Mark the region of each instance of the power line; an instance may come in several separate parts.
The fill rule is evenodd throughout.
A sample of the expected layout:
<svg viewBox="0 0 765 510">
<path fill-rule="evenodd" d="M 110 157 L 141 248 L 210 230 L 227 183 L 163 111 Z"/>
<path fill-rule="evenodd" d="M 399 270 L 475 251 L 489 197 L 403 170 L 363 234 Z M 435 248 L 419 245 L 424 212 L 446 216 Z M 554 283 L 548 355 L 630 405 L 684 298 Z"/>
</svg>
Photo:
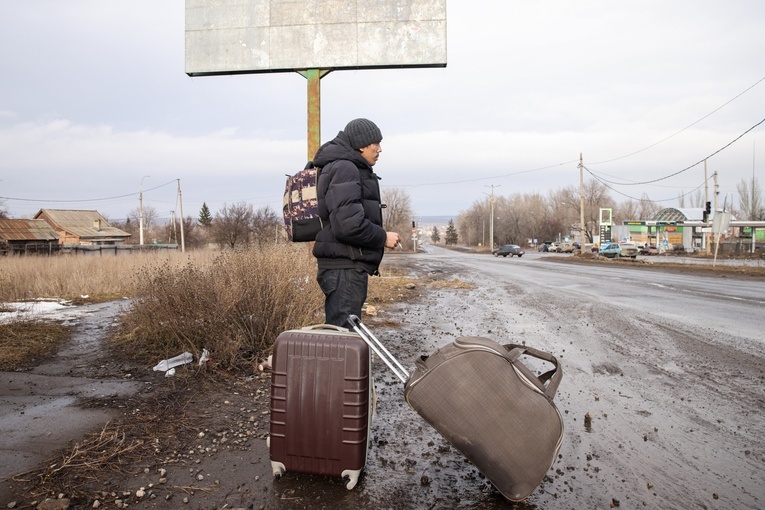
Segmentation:
<svg viewBox="0 0 765 510">
<path fill-rule="evenodd" d="M 618 194 L 633 200 L 639 201 L 646 200 L 642 198 L 637 198 L 617 190 L 611 186 L 605 181 L 598 177 L 588 169 L 584 167 L 590 175 L 604 186 L 610 190 Z M 687 196 L 695 192 L 700 189 L 705 185 L 706 181 L 698 186 L 697 187 L 686 193 L 679 194 L 678 196 L 669 199 L 653 200 L 647 199 L 653 203 L 668 202 L 676 200 L 681 197 Z M 713 178 L 712 177 L 708 177 L 707 181 Z"/>
<path fill-rule="evenodd" d="M 620 157 L 589 164 L 593 165 L 602 164 L 624 159 L 649 149 L 679 134 L 711 116 L 733 102 L 752 89 L 764 81 L 765 77 L 763 77 L 729 100 L 702 117 L 671 135 L 660 140 L 648 146 Z M 545 170 L 578 162 L 578 160 L 573 160 L 556 164 L 505 174 L 452 181 L 432 182 L 410 185 L 402 185 L 392 184 L 389 186 L 412 188 L 425 186 L 448 185 L 483 181 L 484 180 L 505 178 L 522 174 Z M 758 123 L 727 145 L 709 156 L 710 157 L 722 151 L 747 133 L 762 123 L 765 119 Z M 697 163 L 675 173 L 656 181 L 649 181 L 648 183 L 656 182 L 677 175 L 694 167 L 703 162 L 703 159 Z M 647 184 L 645 183 L 633 183 L 629 185 Z"/>
<path fill-rule="evenodd" d="M 566 162 L 525 170 L 485 177 L 479 177 L 471 179 L 466 179 L 454 181 L 431 182 L 416 184 L 389 184 L 385 186 L 393 187 L 412 188 L 427 186 L 448 185 L 483 181 L 491 179 L 499 179 L 532 172 L 549 169 L 574 163 L 578 163 L 578 160 L 572 160 Z"/>
<path fill-rule="evenodd" d="M 638 182 L 630 182 L 622 183 L 610 182 L 615 185 L 629 186 L 650 184 L 671 178 L 695 167 L 716 155 L 732 145 L 744 136 L 757 127 L 765 122 L 765 117 L 763 119 L 745 131 L 727 144 L 706 157 L 691 165 L 669 175 L 648 181 Z M 591 170 L 587 169 L 589 173 L 595 177 L 595 176 Z"/>
<path fill-rule="evenodd" d="M 760 83 L 765 81 L 765 76 L 731 99 L 709 113 L 694 122 L 674 133 L 648 146 L 628 154 L 608 160 L 591 163 L 593 165 L 608 163 L 626 158 L 642 152 L 654 147 L 672 138 L 690 128 L 709 117 L 737 99 Z"/>
<path fill-rule="evenodd" d="M 0 197 L 0 199 L 27 202 L 40 202 L 63 203 L 71 203 L 94 202 L 114 200 L 139 195 L 139 192 L 110 197 L 90 199 L 32 199 L 26 198 L 4 197 Z M 167 183 L 145 190 L 144 192 L 155 190 L 166 186 L 175 183 L 176 179 Z"/>
</svg>

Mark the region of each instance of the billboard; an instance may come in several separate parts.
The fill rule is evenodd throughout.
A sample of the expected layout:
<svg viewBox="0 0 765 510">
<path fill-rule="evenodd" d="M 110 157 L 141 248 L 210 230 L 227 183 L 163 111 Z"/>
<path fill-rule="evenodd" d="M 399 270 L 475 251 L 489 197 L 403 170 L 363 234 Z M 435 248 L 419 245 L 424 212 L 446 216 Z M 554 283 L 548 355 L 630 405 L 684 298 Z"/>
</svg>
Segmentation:
<svg viewBox="0 0 765 510">
<path fill-rule="evenodd" d="M 277 72 L 311 69 L 350 69 L 418 67 L 446 67 L 446 0 L 185 0 L 185 72 L 190 76 Z"/>
</svg>

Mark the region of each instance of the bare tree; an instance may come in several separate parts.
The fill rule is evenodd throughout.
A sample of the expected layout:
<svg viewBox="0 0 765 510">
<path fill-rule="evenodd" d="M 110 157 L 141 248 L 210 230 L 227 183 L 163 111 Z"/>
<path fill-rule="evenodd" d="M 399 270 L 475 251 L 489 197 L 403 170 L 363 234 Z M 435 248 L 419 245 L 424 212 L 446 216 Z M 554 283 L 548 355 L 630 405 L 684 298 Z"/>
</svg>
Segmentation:
<svg viewBox="0 0 765 510">
<path fill-rule="evenodd" d="M 251 230 L 254 237 L 260 247 L 263 247 L 268 244 L 272 244 L 276 242 L 278 232 L 283 225 L 276 213 L 270 206 L 265 206 L 256 210 L 252 218 Z"/>
<path fill-rule="evenodd" d="M 127 243 L 136 244 L 139 242 L 139 237 L 138 226 L 128 217 L 123 221 L 109 221 L 110 225 L 131 234 L 131 237 L 126 241 Z"/>
<path fill-rule="evenodd" d="M 9 218 L 9 214 L 8 209 L 7 209 L 5 200 L 0 200 L 0 219 L 5 219 Z"/>
<path fill-rule="evenodd" d="M 409 231 L 413 215 L 410 196 L 404 189 L 395 187 L 383 189 L 381 195 L 382 203 L 386 205 L 383 215 L 384 223 L 384 228 L 388 231 L 398 232 L 402 239 L 402 244 L 406 248 L 411 249 L 413 245 L 411 238 L 405 233 Z"/>
<path fill-rule="evenodd" d="M 523 227 L 519 235 L 532 243 L 539 242 L 540 233 L 539 226 L 548 213 L 548 206 L 544 197 L 538 193 L 524 194 L 521 198 L 521 202 L 519 205 L 521 209 Z"/>
<path fill-rule="evenodd" d="M 579 188 L 572 186 L 561 189 L 561 196 L 566 203 L 573 204 L 573 209 L 577 215 L 577 219 L 571 223 L 572 229 L 583 233 L 582 237 L 585 242 L 592 242 L 594 234 L 598 227 L 599 221 L 599 208 L 613 208 L 615 204 L 608 193 L 608 189 L 605 185 L 594 179 L 590 179 L 584 183 L 583 189 L 584 205 L 584 216 L 585 226 L 580 225 L 580 195 Z"/>
<path fill-rule="evenodd" d="M 697 189 L 693 195 L 691 201 L 691 207 L 698 208 L 704 208 L 704 195 L 701 189 Z"/>
<path fill-rule="evenodd" d="M 650 200 L 646 194 L 643 194 L 641 198 L 640 203 L 639 211 L 635 219 L 646 220 L 652 219 L 655 214 L 660 210 L 660 206 Z"/>
<path fill-rule="evenodd" d="M 190 216 L 183 219 L 183 239 L 186 248 L 201 248 L 205 246 L 206 242 L 206 238 L 203 231 L 204 230 L 199 224 L 197 220 Z M 178 238 L 180 243 L 180 233 Z"/>
<path fill-rule="evenodd" d="M 613 219 L 615 223 L 637 219 L 641 206 L 640 202 L 632 199 L 628 199 L 620 203 L 614 208 L 613 215 Z"/>
<path fill-rule="evenodd" d="M 680 192 L 678 194 L 678 207 L 681 209 L 685 208 L 685 204 L 686 196 L 684 193 Z"/>
<path fill-rule="evenodd" d="M 489 245 L 490 243 L 488 239 L 490 215 L 490 205 L 487 200 L 476 200 L 468 211 L 463 211 L 457 216 L 456 227 L 460 239 L 462 239 L 464 244 L 472 246 L 483 245 Z"/>
<path fill-rule="evenodd" d="M 250 230 L 254 213 L 251 205 L 243 202 L 230 205 L 224 204 L 223 209 L 217 213 L 212 224 L 212 234 L 213 238 L 219 245 L 224 247 L 235 248 L 249 245 L 250 237 Z"/>
<path fill-rule="evenodd" d="M 151 239 L 158 236 L 153 230 L 157 222 L 159 216 L 157 210 L 152 206 L 143 206 L 143 217 L 144 239 Z M 140 220 L 141 212 L 139 208 L 135 208 L 128 213 L 128 220 L 135 225 L 135 233 L 133 238 L 137 244 L 140 240 Z"/>
<path fill-rule="evenodd" d="M 578 187 L 561 188 L 550 192 L 545 196 L 537 193 L 495 197 L 494 212 L 494 241 L 500 244 L 525 244 L 525 240 L 549 241 L 570 235 L 571 232 L 582 231 L 586 242 L 591 242 L 593 234 L 598 225 L 600 208 L 613 208 L 614 203 L 609 194 L 606 186 L 593 179 L 587 182 L 584 187 L 585 217 L 585 228 L 580 227 L 580 196 Z M 487 246 L 491 242 L 488 237 L 491 210 L 488 198 L 476 201 L 468 211 L 461 212 L 457 219 L 460 238 L 465 244 L 474 245 L 481 243 L 485 238 Z M 637 204 L 624 214 L 631 215 Z"/>
<path fill-rule="evenodd" d="M 524 244 L 523 240 L 526 227 L 526 216 L 524 210 L 524 201 L 522 196 L 517 194 L 509 197 L 497 197 L 495 205 L 495 216 L 494 233 L 495 239 L 498 245 L 509 244 Z"/>
<path fill-rule="evenodd" d="M 197 220 L 188 215 L 183 221 L 183 231 L 181 234 L 181 219 L 175 219 L 165 224 L 162 229 L 164 239 L 171 243 L 176 243 L 180 246 L 182 241 L 186 248 L 198 248 L 203 247 L 206 241 L 202 235 L 202 229 Z"/>
<path fill-rule="evenodd" d="M 753 175 L 749 181 L 742 179 L 737 186 L 737 190 L 739 194 L 739 202 L 740 214 L 749 221 L 758 221 L 765 220 L 765 201 L 762 190 L 756 177 Z"/>
</svg>

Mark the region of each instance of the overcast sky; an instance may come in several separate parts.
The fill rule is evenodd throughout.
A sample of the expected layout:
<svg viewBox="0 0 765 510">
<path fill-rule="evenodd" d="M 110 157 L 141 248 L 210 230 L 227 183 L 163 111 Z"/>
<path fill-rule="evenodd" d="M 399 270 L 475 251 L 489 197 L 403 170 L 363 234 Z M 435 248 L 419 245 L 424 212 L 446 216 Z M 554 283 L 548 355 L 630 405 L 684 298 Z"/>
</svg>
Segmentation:
<svg viewBox="0 0 765 510">
<path fill-rule="evenodd" d="M 645 196 L 665 206 L 677 206 L 677 195 L 704 188 L 704 164 L 685 169 L 707 158 L 765 119 L 765 3 L 761 0 L 689 0 L 447 1 L 448 66 L 442 69 L 335 71 L 322 79 L 322 142 L 332 138 L 351 118 L 370 118 L 383 130 L 383 154 L 375 168 L 384 185 L 405 188 L 417 215 L 455 215 L 491 194 L 543 192 L 579 184 L 578 158 L 582 152 L 586 168 L 611 183 L 616 201 Z M 122 220 L 137 207 L 141 185 L 145 206 L 154 207 L 163 218 L 181 210 L 176 195 L 180 179 L 183 215 L 197 217 L 204 201 L 214 213 L 227 204 L 247 202 L 257 208 L 269 205 L 280 214 L 285 174 L 300 170 L 306 161 L 306 80 L 297 73 L 263 74 L 189 78 L 184 72 L 184 2 L 180 0 L 1 0 L 0 7 L 0 196 L 13 217 L 32 217 L 40 208 L 97 209 L 111 220 Z M 736 184 L 756 174 L 762 186 L 765 161 L 765 122 L 707 161 L 708 175 L 719 172 L 720 197 L 738 200 Z"/>
</svg>

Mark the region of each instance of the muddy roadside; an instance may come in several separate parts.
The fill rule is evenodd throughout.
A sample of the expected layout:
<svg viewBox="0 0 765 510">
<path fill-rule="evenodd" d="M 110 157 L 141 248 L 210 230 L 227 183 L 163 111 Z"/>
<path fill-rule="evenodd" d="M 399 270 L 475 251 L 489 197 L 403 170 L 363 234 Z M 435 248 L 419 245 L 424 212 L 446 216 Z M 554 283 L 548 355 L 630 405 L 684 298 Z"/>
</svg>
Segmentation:
<svg viewBox="0 0 765 510">
<path fill-rule="evenodd" d="M 645 407 L 635 396 L 635 387 L 625 389 L 625 363 L 618 357 L 588 360 L 600 387 L 600 395 L 568 384 L 561 389 L 559 405 L 566 421 L 567 433 L 561 457 L 537 491 L 522 504 L 511 504 L 502 499 L 480 473 L 404 404 L 401 384 L 381 366 L 375 366 L 378 406 L 372 429 L 372 442 L 366 470 L 354 491 L 347 491 L 341 480 L 292 474 L 276 480 L 272 477 L 265 441 L 268 430 L 269 374 L 254 367 L 250 374 L 214 374 L 193 364 L 179 368 L 175 377 L 166 378 L 148 368 L 101 356 L 98 343 L 71 359 L 67 377 L 90 379 L 90 384 L 139 383 L 135 391 L 112 390 L 78 396 L 76 411 L 109 410 L 110 422 L 95 420 L 59 451 L 51 443 L 39 448 L 39 437 L 30 438 L 29 450 L 42 450 L 45 460 L 32 469 L 18 470 L 10 482 L 0 486 L 2 506 L 15 502 L 15 508 L 34 508 L 47 498 L 69 499 L 69 508 L 188 508 L 192 509 L 257 508 L 516 508 L 549 509 L 626 507 L 681 508 L 667 502 L 668 490 L 663 481 L 678 467 L 656 458 L 674 436 L 663 427 L 648 427 L 664 411 Z M 388 263 L 411 271 L 413 285 L 401 289 L 401 304 L 379 305 L 375 315 L 364 317 L 365 323 L 404 360 L 411 360 L 462 334 L 482 334 L 496 338 L 531 338 L 540 316 L 566 303 L 532 303 L 536 296 L 526 295 L 511 303 L 497 303 L 475 288 L 488 283 L 462 269 L 418 257 L 388 257 Z M 708 508 L 732 508 L 725 483 L 717 487 L 688 486 Z M 108 321 L 85 336 L 103 343 L 108 335 Z M 607 446 L 594 446 L 605 431 L 624 439 Z M 50 429 L 65 421 L 57 414 L 43 416 Z M 696 434 L 712 433 L 720 425 L 699 423 Z M 585 430 L 584 410 L 597 410 L 589 430 Z M 645 429 L 645 439 L 631 437 L 636 421 Z M 577 357 L 570 347 L 557 347 L 566 356 Z M 763 453 L 749 452 L 750 459 Z M 89 328 L 85 320 L 78 327 Z M 576 379 L 576 370 L 567 376 Z"/>
</svg>

